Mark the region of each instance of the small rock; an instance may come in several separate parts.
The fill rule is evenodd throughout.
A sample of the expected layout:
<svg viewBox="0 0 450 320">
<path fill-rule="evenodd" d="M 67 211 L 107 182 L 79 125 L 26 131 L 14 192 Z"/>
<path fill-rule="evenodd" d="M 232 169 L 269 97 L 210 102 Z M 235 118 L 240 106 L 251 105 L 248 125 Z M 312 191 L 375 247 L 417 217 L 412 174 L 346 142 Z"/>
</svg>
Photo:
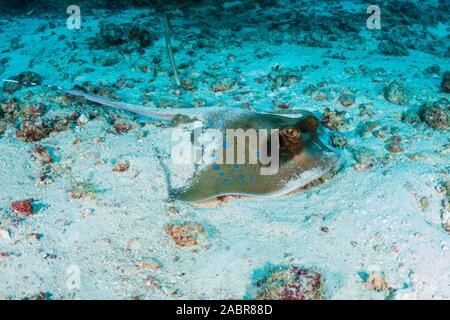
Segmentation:
<svg viewBox="0 0 450 320">
<path fill-rule="evenodd" d="M 52 294 L 47 292 L 41 292 L 37 294 L 29 297 L 24 298 L 23 300 L 51 300 Z"/>
<path fill-rule="evenodd" d="M 270 88 L 273 92 L 273 90 L 285 87 L 290 87 L 294 84 L 299 82 L 301 80 L 301 76 L 294 73 L 294 71 L 285 71 L 281 72 L 278 70 L 276 70 L 270 73 L 269 73 L 268 77 L 270 85 Z"/>
<path fill-rule="evenodd" d="M 0 238 L 4 239 L 5 241 L 10 242 L 11 240 L 11 238 L 9 230 L 0 228 Z"/>
<path fill-rule="evenodd" d="M 355 103 L 355 99 L 354 95 L 350 94 L 342 94 L 339 98 L 338 100 L 341 105 L 347 107 L 349 107 Z"/>
<path fill-rule="evenodd" d="M 45 112 L 46 107 L 44 104 L 40 103 L 41 104 L 34 105 L 32 104 L 22 108 L 21 111 L 21 116 L 27 119 L 31 119 L 39 117 Z"/>
<path fill-rule="evenodd" d="M 32 204 L 33 200 L 31 199 L 24 199 L 26 200 L 21 200 L 12 202 L 11 204 L 11 208 L 15 214 L 27 217 L 28 216 L 32 215 L 34 212 Z"/>
<path fill-rule="evenodd" d="M 41 84 L 43 79 L 42 76 L 34 72 L 28 71 L 26 71 L 10 78 L 8 79 L 19 81 L 20 83 L 17 83 L 5 82 L 3 88 L 4 91 L 10 94 L 22 89 L 25 86 L 21 83 L 29 83 Z"/>
<path fill-rule="evenodd" d="M 427 67 L 424 72 L 426 74 L 440 74 L 440 70 L 441 71 L 439 66 L 437 65 L 433 65 L 428 67 Z"/>
<path fill-rule="evenodd" d="M 207 102 L 206 100 L 202 98 L 194 99 L 192 103 L 194 107 L 203 107 L 205 106 Z"/>
<path fill-rule="evenodd" d="M 113 126 L 116 132 L 121 134 L 122 133 L 126 133 L 130 131 L 133 127 L 131 124 L 124 122 L 116 122 Z"/>
<path fill-rule="evenodd" d="M 93 140 L 93 144 L 94 144 L 98 145 L 103 143 L 105 142 L 105 138 L 103 137 L 95 137 Z"/>
<path fill-rule="evenodd" d="M 8 126 L 7 122 L 5 121 L 0 120 L 0 135 L 1 135 L 5 133 Z"/>
<path fill-rule="evenodd" d="M 304 94 L 309 95 L 311 96 L 316 90 L 317 92 L 317 87 L 315 85 L 311 84 L 312 85 L 308 85 L 303 91 Z"/>
<path fill-rule="evenodd" d="M 222 79 L 212 85 L 211 90 L 214 92 L 225 92 L 229 91 L 235 86 L 235 82 L 233 79 L 229 78 L 225 78 L 223 79 Z"/>
<path fill-rule="evenodd" d="M 382 54 L 392 56 L 408 56 L 409 54 L 408 48 L 402 43 L 400 41 L 384 40 L 379 43 L 378 48 L 381 52 Z"/>
<path fill-rule="evenodd" d="M 420 122 L 421 120 L 418 113 L 416 111 L 412 110 L 408 110 L 404 112 L 403 112 L 401 116 L 401 121 L 406 123 L 415 124 Z"/>
<path fill-rule="evenodd" d="M 170 206 L 164 211 L 165 214 L 169 216 L 173 215 L 177 215 L 179 214 L 179 210 L 176 207 Z"/>
<path fill-rule="evenodd" d="M 446 93 L 450 93 L 450 71 L 446 71 L 443 76 L 442 83 L 441 82 L 441 87 L 442 91 Z"/>
<path fill-rule="evenodd" d="M 358 132 L 362 138 L 371 138 L 375 137 L 381 128 L 381 126 L 380 122 L 376 121 L 366 121 L 368 122 L 361 123 L 358 128 Z"/>
<path fill-rule="evenodd" d="M 80 126 L 82 126 L 88 123 L 89 122 L 89 118 L 84 114 L 82 114 L 77 120 L 77 124 Z"/>
<path fill-rule="evenodd" d="M 139 261 L 137 265 L 139 269 L 148 270 L 155 270 L 160 269 L 161 265 L 156 261 L 152 259 L 149 261 Z"/>
<path fill-rule="evenodd" d="M 112 55 L 110 56 L 101 56 L 97 61 L 103 66 L 111 66 L 115 65 L 120 62 L 120 58 L 118 56 Z"/>
<path fill-rule="evenodd" d="M 436 129 L 446 129 L 450 128 L 450 104 L 448 100 L 443 99 L 434 103 L 426 103 L 421 106 L 419 110 L 419 115 L 421 120 L 425 122 L 432 127 Z"/>
<path fill-rule="evenodd" d="M 16 138 L 22 141 L 29 142 L 33 142 L 38 141 L 48 136 L 50 132 L 49 133 L 49 128 L 45 127 L 42 123 L 35 123 L 35 124 L 27 122 L 23 122 L 21 128 L 21 129 L 16 131 Z"/>
<path fill-rule="evenodd" d="M 257 278 L 252 289 L 252 298 L 259 300 L 320 300 L 324 298 L 324 292 L 322 275 L 314 270 L 293 266 L 270 266 L 267 270 L 263 270 L 260 278 Z"/>
<path fill-rule="evenodd" d="M 330 128 L 328 129 L 337 131 L 341 129 L 345 126 L 346 122 L 344 118 L 346 111 L 338 111 L 336 110 L 332 111 L 328 108 L 325 108 L 322 123 L 323 123 L 325 127 Z"/>
<path fill-rule="evenodd" d="M 129 168 L 129 164 L 125 162 L 120 162 L 116 164 L 113 169 L 114 172 L 124 172 L 128 170 Z"/>
<path fill-rule="evenodd" d="M 364 104 L 361 104 L 358 106 L 359 110 L 359 116 L 362 117 L 373 117 L 375 114 L 375 112 L 369 108 Z"/>
<path fill-rule="evenodd" d="M 312 98 L 317 101 L 326 101 L 328 100 L 328 96 L 327 92 L 326 92 L 322 90 L 317 90 L 312 94 Z"/>
<path fill-rule="evenodd" d="M 393 80 L 395 81 L 391 81 L 383 90 L 383 93 L 386 100 L 396 104 L 403 105 L 407 105 L 409 101 L 408 95 L 407 91 L 402 83 L 396 80 Z"/>
<path fill-rule="evenodd" d="M 382 291 L 387 288 L 387 283 L 384 277 L 384 273 L 376 272 L 371 274 L 368 278 L 365 283 L 366 288 L 370 290 L 377 291 Z"/>
<path fill-rule="evenodd" d="M 49 151 L 47 150 L 43 147 L 39 146 L 35 146 L 35 151 L 36 153 L 39 157 L 43 164 L 49 164 L 53 162 L 53 159 Z"/>
<path fill-rule="evenodd" d="M 184 78 L 181 82 L 183 89 L 190 92 L 193 92 L 198 90 L 197 86 L 195 86 L 192 80 L 188 78 Z"/>
<path fill-rule="evenodd" d="M 444 229 L 446 232 L 450 232 L 450 211 L 446 210 L 442 213 L 441 217 L 442 221 L 442 225 Z"/>
</svg>

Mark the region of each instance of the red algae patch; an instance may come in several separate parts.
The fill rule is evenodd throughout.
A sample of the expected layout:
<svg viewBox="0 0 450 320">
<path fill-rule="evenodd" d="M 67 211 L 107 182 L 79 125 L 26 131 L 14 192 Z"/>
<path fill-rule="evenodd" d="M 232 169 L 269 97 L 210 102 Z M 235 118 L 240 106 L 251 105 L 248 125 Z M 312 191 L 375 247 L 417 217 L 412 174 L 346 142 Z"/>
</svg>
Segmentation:
<svg viewBox="0 0 450 320">
<path fill-rule="evenodd" d="M 24 199 L 26 200 L 13 201 L 11 204 L 11 208 L 15 214 L 22 216 L 26 216 L 24 217 L 31 216 L 34 212 L 34 210 L 32 204 L 33 199 Z"/>
</svg>

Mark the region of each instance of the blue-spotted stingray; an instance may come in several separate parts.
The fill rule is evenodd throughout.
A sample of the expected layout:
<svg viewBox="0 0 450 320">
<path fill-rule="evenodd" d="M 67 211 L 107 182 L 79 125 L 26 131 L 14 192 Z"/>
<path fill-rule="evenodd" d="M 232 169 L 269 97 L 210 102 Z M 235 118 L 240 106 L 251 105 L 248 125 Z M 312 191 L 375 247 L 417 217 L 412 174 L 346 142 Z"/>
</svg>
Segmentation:
<svg viewBox="0 0 450 320">
<path fill-rule="evenodd" d="M 265 166 L 259 161 L 255 164 L 246 163 L 240 164 L 221 164 L 211 163 L 197 168 L 193 176 L 185 187 L 175 189 L 170 186 L 170 179 L 168 179 L 170 198 L 178 200 L 199 203 L 215 199 L 222 199 L 229 196 L 264 198 L 287 195 L 312 184 L 331 172 L 338 166 L 339 161 L 337 155 L 325 146 L 319 139 L 319 121 L 314 115 L 306 111 L 302 111 L 294 117 L 281 114 L 259 112 L 230 107 L 215 107 L 164 109 L 152 108 L 126 103 L 76 90 L 64 89 L 60 87 L 48 85 L 42 85 L 71 95 L 81 97 L 92 102 L 156 119 L 171 121 L 174 127 L 181 126 L 196 121 L 200 121 L 208 127 L 221 130 L 223 132 L 227 129 L 264 129 L 269 130 L 278 129 L 279 145 L 279 168 L 276 173 L 268 175 L 261 174 L 261 168 Z M 269 141 L 264 145 L 271 145 Z M 38 85 L 32 83 L 27 85 Z"/>
</svg>

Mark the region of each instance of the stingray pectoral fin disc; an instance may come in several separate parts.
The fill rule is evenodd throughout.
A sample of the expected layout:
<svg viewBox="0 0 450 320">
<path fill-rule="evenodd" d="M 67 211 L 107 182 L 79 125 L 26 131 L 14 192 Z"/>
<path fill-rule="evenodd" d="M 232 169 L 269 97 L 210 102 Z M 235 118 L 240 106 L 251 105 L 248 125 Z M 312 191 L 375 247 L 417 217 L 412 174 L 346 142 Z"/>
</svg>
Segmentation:
<svg viewBox="0 0 450 320">
<path fill-rule="evenodd" d="M 173 199 L 191 202 L 204 202 L 222 196 L 247 196 L 259 198 L 279 196 L 288 194 L 318 179 L 335 168 L 338 162 L 335 154 L 319 141 L 316 133 L 319 122 L 315 117 L 309 116 L 298 118 L 288 118 L 275 115 L 246 114 L 240 116 L 238 121 L 231 122 L 223 121 L 223 128 L 238 128 L 271 129 L 278 129 L 280 142 L 282 140 L 284 147 L 276 148 L 279 159 L 276 169 L 269 174 L 263 174 L 268 166 L 272 167 L 273 162 L 269 163 L 263 161 L 260 156 L 263 149 L 258 151 L 258 160 L 256 164 L 209 164 L 196 171 L 189 184 L 184 188 L 177 190 L 171 194 Z M 265 137 L 268 146 L 274 141 L 270 135 Z M 247 157 L 250 152 L 247 144 L 246 151 Z M 270 159 L 274 159 L 272 154 Z"/>
<path fill-rule="evenodd" d="M 257 187 L 256 180 L 260 174 L 259 166 L 253 165 L 221 164 L 223 165 L 211 165 L 197 172 L 190 184 L 186 188 L 175 191 L 172 195 L 173 199 L 192 202 L 197 202 L 209 200 L 220 196 L 231 195 L 250 195 L 254 194 L 255 190 L 262 189 L 257 192 L 263 194 L 265 188 Z"/>
<path fill-rule="evenodd" d="M 273 175 L 261 175 L 261 166 L 253 165 L 225 165 L 209 166 L 208 168 L 197 173 L 190 185 L 185 188 L 178 191 L 172 195 L 172 199 L 191 202 L 202 202 L 222 196 L 249 196 L 253 198 L 265 198 L 285 195 L 299 189 L 320 178 L 337 167 L 338 163 L 338 158 L 334 153 L 324 150 L 314 145 L 308 151 L 301 154 L 284 164 L 280 166 L 279 170 Z"/>
</svg>

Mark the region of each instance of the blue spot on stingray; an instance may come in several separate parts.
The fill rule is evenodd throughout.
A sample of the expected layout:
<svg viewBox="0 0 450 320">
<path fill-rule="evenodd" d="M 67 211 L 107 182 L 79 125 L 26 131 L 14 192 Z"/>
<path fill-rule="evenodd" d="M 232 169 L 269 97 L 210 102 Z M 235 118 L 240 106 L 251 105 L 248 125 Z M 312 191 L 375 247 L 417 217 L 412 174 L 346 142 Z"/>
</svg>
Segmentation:
<svg viewBox="0 0 450 320">
<path fill-rule="evenodd" d="M 243 180 L 244 178 L 244 174 L 240 173 L 239 172 L 238 176 L 240 180 Z"/>
<path fill-rule="evenodd" d="M 230 148 L 231 146 L 232 145 L 228 142 L 226 141 L 223 142 L 223 147 L 226 148 Z"/>
<path fill-rule="evenodd" d="M 224 172 L 220 172 L 219 175 L 220 176 L 224 176 L 226 174 Z"/>
<path fill-rule="evenodd" d="M 238 169 L 239 167 L 239 165 L 238 164 L 234 164 L 233 167 L 234 169 Z"/>
<path fill-rule="evenodd" d="M 226 178 L 224 179 L 224 183 L 230 183 L 230 179 Z"/>
<path fill-rule="evenodd" d="M 219 170 L 220 168 L 220 166 L 218 165 L 213 165 L 212 168 L 214 170 Z"/>
</svg>

